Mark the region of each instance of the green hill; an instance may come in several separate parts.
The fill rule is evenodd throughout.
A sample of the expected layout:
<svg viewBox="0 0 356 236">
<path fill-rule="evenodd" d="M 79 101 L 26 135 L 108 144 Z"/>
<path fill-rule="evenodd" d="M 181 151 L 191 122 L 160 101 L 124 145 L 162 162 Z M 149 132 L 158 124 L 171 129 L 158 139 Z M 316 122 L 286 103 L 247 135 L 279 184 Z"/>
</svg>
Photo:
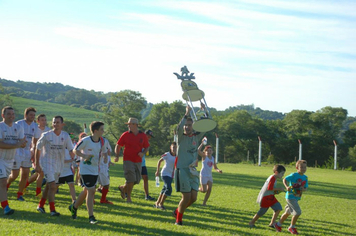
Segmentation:
<svg viewBox="0 0 356 236">
<path fill-rule="evenodd" d="M 24 110 L 28 107 L 32 107 L 36 108 L 38 114 L 42 113 L 46 114 L 48 120 L 57 115 L 61 115 L 65 120 L 70 120 L 80 124 L 86 123 L 89 124 L 95 120 L 101 120 L 103 115 L 102 113 L 80 108 L 72 107 L 71 106 L 41 101 L 23 98 L 17 97 L 11 97 L 13 103 L 12 105 L 15 110 L 16 120 L 22 119 Z"/>
</svg>

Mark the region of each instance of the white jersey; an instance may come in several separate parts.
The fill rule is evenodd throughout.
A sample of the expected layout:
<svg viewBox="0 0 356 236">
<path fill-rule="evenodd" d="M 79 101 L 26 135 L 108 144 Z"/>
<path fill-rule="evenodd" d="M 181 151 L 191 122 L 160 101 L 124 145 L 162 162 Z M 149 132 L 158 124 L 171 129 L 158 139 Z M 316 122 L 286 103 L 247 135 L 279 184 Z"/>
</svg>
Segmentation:
<svg viewBox="0 0 356 236">
<path fill-rule="evenodd" d="M 102 173 L 108 173 L 109 170 L 110 156 L 108 156 L 108 159 L 107 163 L 104 163 L 104 158 L 102 157 L 100 158 L 99 163 L 99 172 Z M 103 148 L 103 153 L 106 153 L 108 151 L 112 152 L 111 146 L 110 145 L 108 141 L 104 137 L 105 142 L 104 143 L 105 146 Z"/>
<path fill-rule="evenodd" d="M 26 137 L 27 143 L 25 148 L 21 148 L 17 149 L 16 154 L 18 156 L 24 158 L 31 158 L 31 150 L 30 152 L 32 142 L 32 138 L 37 138 L 41 137 L 38 134 L 38 125 L 34 122 L 33 122 L 29 125 L 24 119 L 16 122 L 16 124 L 20 125 L 22 128 L 23 126 L 24 134 Z"/>
<path fill-rule="evenodd" d="M 210 160 L 210 158 L 206 156 L 204 160 L 203 162 L 202 160 L 202 167 L 200 172 L 200 176 L 209 177 L 207 176 L 212 176 L 212 168 L 214 164 L 214 157 L 212 156 Z"/>
<path fill-rule="evenodd" d="M 73 145 L 70 137 L 67 132 L 63 131 L 57 136 L 52 129 L 50 131 L 43 133 L 37 143 L 37 149 L 39 150 L 44 154 L 40 156 L 40 164 L 42 168 L 48 172 L 60 173 L 62 171 L 64 162 L 66 147 L 69 151 L 73 150 Z"/>
<path fill-rule="evenodd" d="M 169 152 L 167 152 L 161 156 L 165 162 L 165 163 L 161 171 L 161 176 L 166 176 L 173 177 L 174 166 L 175 162 L 176 156 L 171 155 L 171 153 Z"/>
<path fill-rule="evenodd" d="M 23 128 L 19 125 L 15 123 L 12 124 L 12 126 L 8 126 L 5 122 L 0 122 L 0 141 L 1 141 L 8 144 L 15 144 L 25 137 Z M 3 159 L 8 161 L 14 159 L 16 153 L 16 149 L 0 149 L 0 159 Z M 18 148 L 21 149 L 23 148 Z"/>
<path fill-rule="evenodd" d="M 50 128 L 46 126 L 45 126 L 43 130 L 38 127 L 37 128 L 35 132 L 35 137 L 40 138 L 43 133 L 50 131 Z"/>
<path fill-rule="evenodd" d="M 98 175 L 99 163 L 99 157 L 100 157 L 102 153 L 106 153 L 107 152 L 107 148 L 106 148 L 108 144 L 105 143 L 109 142 L 106 139 L 100 139 L 96 142 L 92 140 L 92 136 L 88 136 L 84 138 L 75 146 L 74 150 L 80 151 L 84 154 L 89 155 L 93 155 L 93 156 L 90 160 L 90 164 L 86 162 L 85 161 L 81 156 L 80 159 L 80 174 L 83 175 Z"/>
<path fill-rule="evenodd" d="M 60 176 L 58 177 L 64 177 L 68 176 L 73 175 L 72 166 L 72 162 L 73 164 L 72 160 L 71 155 L 70 157 L 69 151 L 67 148 L 65 151 L 65 156 L 64 161 L 71 161 L 71 162 L 64 162 L 63 168 L 61 172 L 60 171 Z"/>
</svg>

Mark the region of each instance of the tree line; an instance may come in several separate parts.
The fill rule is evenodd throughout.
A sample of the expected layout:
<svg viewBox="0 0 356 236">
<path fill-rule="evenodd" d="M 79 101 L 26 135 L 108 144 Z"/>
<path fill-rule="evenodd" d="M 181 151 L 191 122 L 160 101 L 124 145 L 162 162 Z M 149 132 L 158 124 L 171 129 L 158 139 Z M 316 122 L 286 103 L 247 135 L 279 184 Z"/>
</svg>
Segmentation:
<svg viewBox="0 0 356 236">
<path fill-rule="evenodd" d="M 206 134 L 209 144 L 215 148 L 215 136 L 219 136 L 219 161 L 233 163 L 243 162 L 248 160 L 257 164 L 259 136 L 262 141 L 262 161 L 270 163 L 292 163 L 299 157 L 299 146 L 298 139 L 303 145 L 303 159 L 307 160 L 310 167 L 315 165 L 329 168 L 333 168 L 334 140 L 338 146 L 338 167 L 352 170 L 356 170 L 356 118 L 347 116 L 347 109 L 327 106 L 315 112 L 303 110 L 294 110 L 286 114 L 272 111 L 265 111 L 252 105 L 241 105 L 228 108 L 221 112 L 213 108 L 209 108 L 213 118 L 217 123 L 217 127 Z M 19 81 L 15 82 L 0 79 L 1 85 L 1 93 L 5 94 L 0 102 L 4 104 L 9 104 L 9 95 L 27 97 L 31 92 L 39 96 L 30 96 L 28 98 L 42 100 L 46 97 L 44 101 L 61 103 L 71 106 L 77 106 L 81 100 L 81 108 L 97 110 L 103 112 L 107 138 L 114 144 L 123 132 L 127 130 L 125 123 L 129 117 L 137 117 L 141 122 L 142 130 L 150 129 L 154 132 L 155 138 L 151 140 L 150 155 L 160 155 L 169 150 L 170 144 L 173 140 L 175 128 L 184 114 L 186 105 L 181 101 L 175 101 L 171 103 L 163 102 L 156 104 L 148 103 L 140 92 L 128 90 L 107 94 L 70 87 L 55 83 L 36 83 Z M 81 125 L 74 122 L 69 126 L 76 130 L 80 129 Z"/>
</svg>

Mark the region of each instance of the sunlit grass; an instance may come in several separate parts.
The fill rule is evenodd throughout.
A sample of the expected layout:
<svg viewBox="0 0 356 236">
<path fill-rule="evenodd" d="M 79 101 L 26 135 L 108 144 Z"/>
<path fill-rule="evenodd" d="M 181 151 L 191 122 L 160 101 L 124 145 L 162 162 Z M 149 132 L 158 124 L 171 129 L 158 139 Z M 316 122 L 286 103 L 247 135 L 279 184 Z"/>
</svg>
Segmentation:
<svg viewBox="0 0 356 236">
<path fill-rule="evenodd" d="M 16 182 L 11 186 L 9 192 L 9 202 L 11 207 L 17 211 L 11 216 L 0 215 L 1 235 L 90 235 L 223 235 L 290 235 L 287 229 L 290 219 L 285 222 L 282 233 L 277 233 L 268 227 L 272 213 L 271 209 L 256 222 L 257 229 L 249 229 L 248 223 L 259 208 L 256 199 L 258 193 L 265 180 L 272 172 L 272 166 L 258 166 L 243 164 L 218 164 L 219 168 L 223 170 L 224 174 L 213 173 L 214 181 L 213 191 L 206 207 L 201 206 L 205 194 L 199 193 L 197 202 L 186 211 L 183 219 L 184 223 L 182 227 L 174 225 L 175 220 L 172 216 L 172 211 L 176 208 L 180 198 L 180 194 L 175 192 L 167 200 L 165 205 L 168 210 L 164 211 L 153 208 L 154 201 L 145 201 L 142 182 L 134 187 L 132 204 L 124 203 L 116 187 L 123 182 L 122 160 L 110 169 L 111 181 L 111 188 L 107 198 L 115 203 L 112 205 L 99 205 L 100 194 L 96 194 L 96 204 L 94 208 L 94 213 L 99 222 L 97 225 L 90 225 L 88 221 L 88 215 L 84 204 L 78 211 L 78 220 L 72 220 L 67 208 L 70 203 L 70 198 L 67 186 L 62 186 L 59 193 L 56 197 L 56 210 L 61 213 L 61 217 L 51 218 L 48 213 L 42 215 L 36 211 L 38 200 L 34 195 L 34 186 L 29 187 L 30 192 L 24 196 L 27 202 L 19 202 L 15 201 L 17 189 Z M 355 235 L 356 191 L 355 172 L 329 170 L 309 168 L 307 173 L 309 180 L 309 190 L 303 195 L 300 205 L 303 212 L 297 223 L 298 232 L 303 235 Z M 154 186 L 154 173 L 157 159 L 147 158 L 147 163 L 150 180 L 150 195 L 156 198 L 161 189 Z M 276 195 L 283 207 L 285 204 L 284 194 Z M 295 171 L 295 166 L 286 166 L 288 174 Z M 77 193 L 81 191 L 80 187 L 76 187 Z M 49 211 L 47 204 L 45 209 Z"/>
</svg>

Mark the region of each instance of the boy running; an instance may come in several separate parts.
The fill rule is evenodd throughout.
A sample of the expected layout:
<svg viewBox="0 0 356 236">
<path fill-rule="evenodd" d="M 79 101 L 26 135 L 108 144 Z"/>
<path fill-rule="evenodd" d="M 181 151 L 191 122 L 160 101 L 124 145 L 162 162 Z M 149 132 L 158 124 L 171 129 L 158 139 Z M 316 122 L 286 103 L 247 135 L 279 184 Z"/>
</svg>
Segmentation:
<svg viewBox="0 0 356 236">
<path fill-rule="evenodd" d="M 275 227 L 275 222 L 279 214 L 282 209 L 281 205 L 275 197 L 275 194 L 277 194 L 285 190 L 282 188 L 276 188 L 277 183 L 277 179 L 281 179 L 283 176 L 286 170 L 284 166 L 282 165 L 275 165 L 273 169 L 274 174 L 268 177 L 265 183 L 261 189 L 259 194 L 257 198 L 257 203 L 261 204 L 260 205 L 260 209 L 249 223 L 250 228 L 254 228 L 255 226 L 255 222 L 262 216 L 266 213 L 269 208 L 272 208 L 274 211 L 271 221 L 269 225 L 271 227 Z"/>
<path fill-rule="evenodd" d="M 301 214 L 301 210 L 298 202 L 301 198 L 303 192 L 307 190 L 308 186 L 308 178 L 305 174 L 307 167 L 307 161 L 303 160 L 298 160 L 296 166 L 297 172 L 291 174 L 284 179 L 283 182 L 287 190 L 286 197 L 287 204 L 285 208 L 285 212 L 275 226 L 276 230 L 280 233 L 282 229 L 281 225 L 288 217 L 288 216 L 292 214 L 291 224 L 288 229 L 291 234 L 298 234 L 297 230 L 295 226 L 298 219 Z"/>
<path fill-rule="evenodd" d="M 93 211 L 95 188 L 98 177 L 98 167 L 100 159 L 104 157 L 104 163 L 107 163 L 107 143 L 108 141 L 102 137 L 104 130 L 104 123 L 99 121 L 95 121 L 90 124 L 90 130 L 92 135 L 84 138 L 80 141 L 74 149 L 74 153 L 81 158 L 80 165 L 80 170 L 81 182 L 83 187 L 83 191 L 79 195 L 77 199 L 74 203 L 69 206 L 73 219 L 77 219 L 77 210 L 83 203 L 86 198 L 86 204 L 89 216 L 89 223 L 94 224 L 98 222 L 94 216 Z"/>
</svg>

